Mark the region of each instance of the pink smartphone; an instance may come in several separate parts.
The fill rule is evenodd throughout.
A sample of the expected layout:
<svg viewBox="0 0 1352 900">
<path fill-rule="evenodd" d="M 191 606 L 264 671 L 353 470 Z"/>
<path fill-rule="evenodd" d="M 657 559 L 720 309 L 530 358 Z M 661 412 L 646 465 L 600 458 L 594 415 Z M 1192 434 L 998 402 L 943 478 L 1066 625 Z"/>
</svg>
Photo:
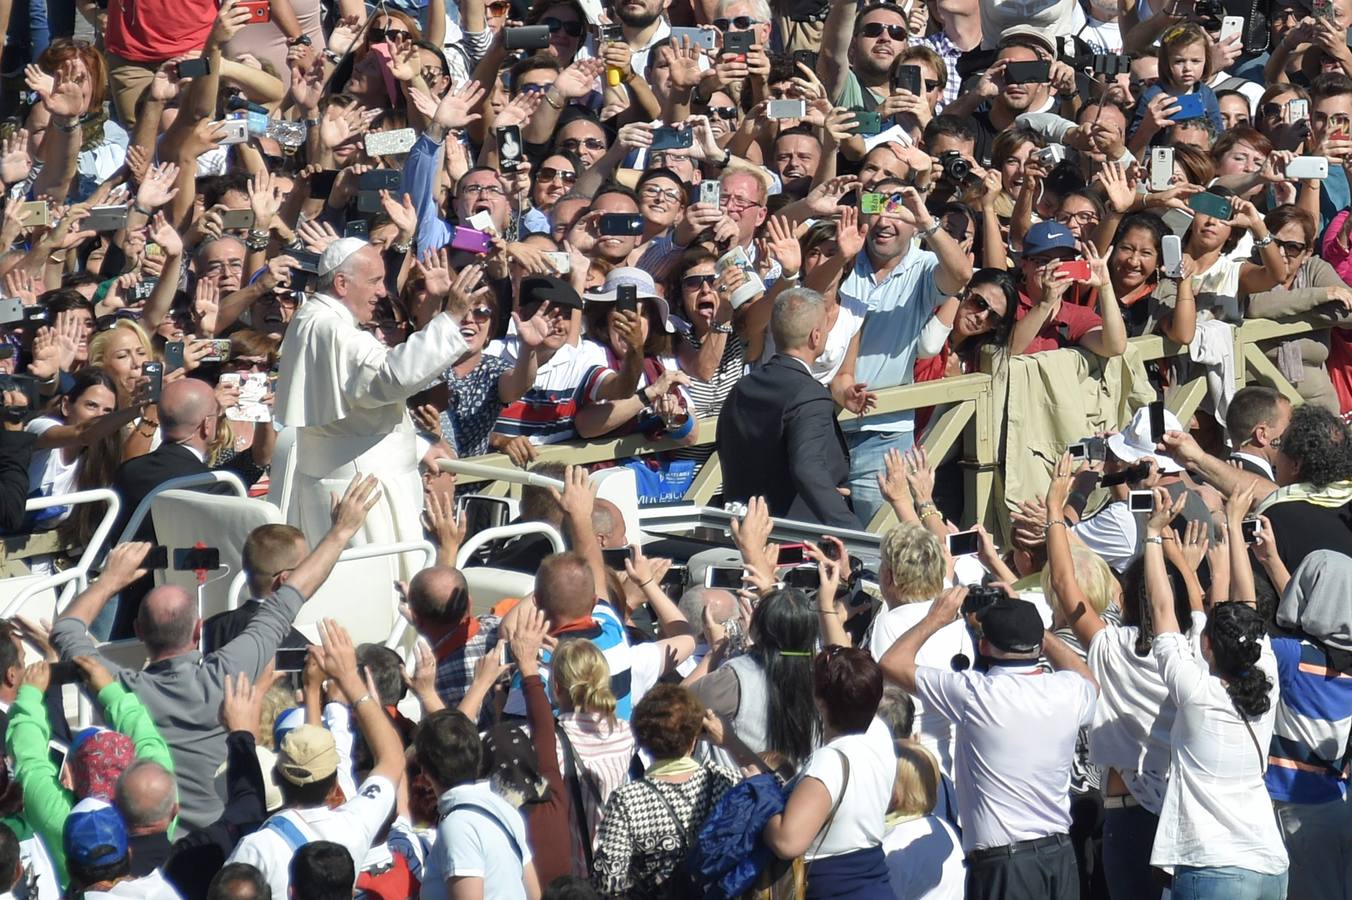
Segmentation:
<svg viewBox="0 0 1352 900">
<path fill-rule="evenodd" d="M 457 249 L 480 254 L 487 253 L 491 247 L 491 236 L 483 231 L 458 226 L 454 228 L 450 242 L 450 246 Z"/>
</svg>

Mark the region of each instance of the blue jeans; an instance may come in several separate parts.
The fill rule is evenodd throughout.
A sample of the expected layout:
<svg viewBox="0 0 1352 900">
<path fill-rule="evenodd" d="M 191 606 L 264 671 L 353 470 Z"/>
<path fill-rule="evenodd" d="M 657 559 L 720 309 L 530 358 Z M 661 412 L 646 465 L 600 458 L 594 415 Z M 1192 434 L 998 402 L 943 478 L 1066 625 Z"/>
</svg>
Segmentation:
<svg viewBox="0 0 1352 900">
<path fill-rule="evenodd" d="M 1172 897 L 1176 900 L 1285 900 L 1287 893 L 1287 871 L 1276 876 L 1238 867 L 1208 867 L 1204 868 L 1176 867 L 1172 889 Z"/>
<path fill-rule="evenodd" d="M 1115 900 L 1158 900 L 1163 890 L 1155 879 L 1149 862 L 1159 817 L 1142 807 L 1130 806 L 1119 808 L 1105 808 L 1103 831 L 1103 866 L 1109 894 Z"/>
<path fill-rule="evenodd" d="M 865 431 L 849 432 L 845 435 L 850 455 L 850 469 L 849 484 L 853 511 L 860 520 L 862 527 L 866 529 L 873 516 L 884 503 L 876 476 L 886 470 L 884 460 L 888 451 L 894 448 L 903 454 L 914 445 L 914 430 L 894 432 Z"/>
</svg>

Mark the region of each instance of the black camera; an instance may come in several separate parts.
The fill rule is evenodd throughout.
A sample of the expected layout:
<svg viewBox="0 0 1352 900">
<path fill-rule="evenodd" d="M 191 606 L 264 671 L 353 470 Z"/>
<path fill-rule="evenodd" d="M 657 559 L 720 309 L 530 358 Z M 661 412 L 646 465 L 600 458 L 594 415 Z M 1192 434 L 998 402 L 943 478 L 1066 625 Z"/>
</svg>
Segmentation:
<svg viewBox="0 0 1352 900">
<path fill-rule="evenodd" d="M 39 389 L 36 379 L 32 376 L 19 374 L 0 374 L 0 397 L 5 392 L 16 392 L 24 396 L 24 405 L 10 406 L 0 398 L 0 420 L 10 424 L 20 424 L 38 411 Z"/>
<path fill-rule="evenodd" d="M 1204 29 L 1211 31 L 1219 30 L 1221 26 L 1221 20 L 1226 13 L 1225 5 L 1220 0 L 1196 0 L 1194 7 L 1196 17 Z"/>
<path fill-rule="evenodd" d="M 988 609 L 1005 596 L 1005 591 L 1000 587 L 988 585 L 977 585 L 969 588 L 967 594 L 962 603 L 961 611 L 964 616 L 974 614 L 979 617 Z"/>
<path fill-rule="evenodd" d="M 942 171 L 940 181 L 956 187 L 961 186 L 974 177 L 972 170 L 972 165 L 958 150 L 949 150 L 940 154 L 938 160 Z"/>
</svg>

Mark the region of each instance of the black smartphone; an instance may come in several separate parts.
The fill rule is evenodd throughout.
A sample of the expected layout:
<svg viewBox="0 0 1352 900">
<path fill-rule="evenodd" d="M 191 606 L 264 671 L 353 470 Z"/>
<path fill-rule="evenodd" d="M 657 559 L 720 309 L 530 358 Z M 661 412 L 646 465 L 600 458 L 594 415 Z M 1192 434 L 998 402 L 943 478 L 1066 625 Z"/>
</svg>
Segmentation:
<svg viewBox="0 0 1352 900">
<path fill-rule="evenodd" d="M 1246 545 L 1252 545 L 1257 543 L 1262 529 L 1262 525 L 1261 520 L 1255 517 L 1242 520 L 1241 525 L 1241 534 Z"/>
<path fill-rule="evenodd" d="M 500 127 L 495 129 L 499 158 L 500 167 L 502 171 L 508 172 L 517 170 L 524 155 L 524 148 L 520 127 L 516 125 Z"/>
<path fill-rule="evenodd" d="M 359 176 L 358 191 L 375 193 L 383 190 L 396 193 L 400 188 L 402 175 L 400 171 L 391 169 L 372 169 Z"/>
<path fill-rule="evenodd" d="M 814 589 L 820 587 L 820 574 L 816 566 L 800 566 L 787 570 L 782 577 L 785 586 L 802 589 Z"/>
<path fill-rule="evenodd" d="M 1164 402 L 1160 399 L 1149 404 L 1148 409 L 1151 442 L 1158 444 L 1164 438 L 1165 428 Z"/>
<path fill-rule="evenodd" d="M 604 214 L 600 217 L 598 226 L 601 236 L 637 236 L 643 234 L 644 222 L 642 215 L 617 213 L 615 214 Z"/>
<path fill-rule="evenodd" d="M 633 559 L 634 547 L 626 546 L 602 549 L 603 560 L 607 568 L 620 572 L 625 572 L 625 561 Z"/>
<path fill-rule="evenodd" d="M 980 535 L 974 530 L 947 535 L 948 554 L 953 557 L 978 554 L 980 544 Z"/>
<path fill-rule="evenodd" d="M 180 369 L 184 367 L 184 355 L 185 341 L 171 341 L 165 343 L 164 352 L 164 364 L 170 372 Z"/>
<path fill-rule="evenodd" d="M 214 570 L 220 568 L 219 549 L 212 547 L 199 548 L 191 547 L 175 549 L 173 556 L 173 568 L 178 571 Z"/>
<path fill-rule="evenodd" d="M 1113 76 L 1130 71 L 1130 56 L 1115 54 L 1094 54 L 1091 61 L 1093 73 L 1097 75 Z"/>
<path fill-rule="evenodd" d="M 672 149 L 679 149 L 690 148 L 693 144 L 693 131 L 669 126 L 659 126 L 653 130 L 650 152 L 654 152 Z"/>
<path fill-rule="evenodd" d="M 300 271 L 311 274 L 316 274 L 320 255 L 312 251 L 299 249 L 287 250 L 285 255 L 289 256 L 295 260 L 297 264 L 296 268 Z"/>
<path fill-rule="evenodd" d="M 752 31 L 728 31 L 723 34 L 721 54 L 745 56 L 749 51 L 755 42 L 755 37 Z"/>
<path fill-rule="evenodd" d="M 616 311 L 638 312 L 638 303 L 636 289 L 636 285 L 619 285 L 616 290 Z"/>
<path fill-rule="evenodd" d="M 894 90 L 905 90 L 917 96 L 921 96 L 923 92 L 923 75 L 920 67 L 913 65 L 899 65 L 894 73 L 892 85 Z"/>
<path fill-rule="evenodd" d="M 181 60 L 177 65 L 177 77 L 182 78 L 193 78 L 205 76 L 210 73 L 209 59 L 203 57 Z"/>
<path fill-rule="evenodd" d="M 353 237 L 365 240 L 369 238 L 369 223 L 367 219 L 358 218 L 346 222 L 344 226 L 344 237 Z"/>
<path fill-rule="evenodd" d="M 279 648 L 276 652 L 274 660 L 274 671 L 279 672 L 300 672 L 304 670 L 308 654 L 308 648 Z"/>
<path fill-rule="evenodd" d="M 1006 65 L 1003 75 L 1003 81 L 1007 84 L 1046 83 L 1050 82 L 1050 62 L 1046 60 L 1012 62 Z"/>
<path fill-rule="evenodd" d="M 806 557 L 803 544 L 799 543 L 781 545 L 776 563 L 777 567 L 794 566 L 800 565 L 806 561 Z"/>
<path fill-rule="evenodd" d="M 322 170 L 312 174 L 309 179 L 310 197 L 314 199 L 328 199 L 331 194 L 338 172 L 337 170 Z"/>
<path fill-rule="evenodd" d="M 806 66 L 815 72 L 817 70 L 819 55 L 817 52 L 808 50 L 797 50 L 792 53 L 792 58 L 795 63 L 800 63 Z"/>
<path fill-rule="evenodd" d="M 80 682 L 81 672 L 73 661 L 50 663 L 49 668 L 49 686 L 56 686 Z"/>
<path fill-rule="evenodd" d="M 159 545 L 151 548 L 143 560 L 140 567 L 148 569 L 159 569 L 161 570 L 169 568 L 168 550 L 167 546 Z"/>
<path fill-rule="evenodd" d="M 504 35 L 504 46 L 507 51 L 522 50 L 532 51 L 549 47 L 550 30 L 548 25 L 532 25 L 518 27 L 506 28 Z"/>
<path fill-rule="evenodd" d="M 157 362 L 147 362 L 142 365 L 142 375 L 149 379 L 149 388 L 146 398 L 148 403 L 159 403 L 163 386 L 164 364 Z"/>
<path fill-rule="evenodd" d="M 663 576 L 660 585 L 664 593 L 674 602 L 679 601 L 687 586 L 688 574 L 687 566 L 677 564 L 671 566 Z"/>
</svg>

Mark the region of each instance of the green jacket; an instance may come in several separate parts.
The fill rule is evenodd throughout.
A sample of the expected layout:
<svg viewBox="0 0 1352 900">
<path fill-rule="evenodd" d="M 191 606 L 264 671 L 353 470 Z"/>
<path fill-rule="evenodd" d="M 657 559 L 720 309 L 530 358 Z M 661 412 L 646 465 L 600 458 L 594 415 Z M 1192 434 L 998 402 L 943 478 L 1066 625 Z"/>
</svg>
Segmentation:
<svg viewBox="0 0 1352 900">
<path fill-rule="evenodd" d="M 62 837 L 64 822 L 77 800 L 73 792 L 60 784 L 58 771 L 48 752 L 51 734 L 42 692 L 25 683 L 19 689 L 11 709 L 6 741 L 14 762 L 24 801 L 24 817 L 34 832 L 45 841 L 64 887 L 68 878 Z M 172 773 L 174 766 L 169 748 L 158 732 L 147 709 L 133 693 L 114 682 L 100 691 L 97 698 L 103 709 L 110 728 L 132 738 L 136 757 L 157 762 Z"/>
</svg>

